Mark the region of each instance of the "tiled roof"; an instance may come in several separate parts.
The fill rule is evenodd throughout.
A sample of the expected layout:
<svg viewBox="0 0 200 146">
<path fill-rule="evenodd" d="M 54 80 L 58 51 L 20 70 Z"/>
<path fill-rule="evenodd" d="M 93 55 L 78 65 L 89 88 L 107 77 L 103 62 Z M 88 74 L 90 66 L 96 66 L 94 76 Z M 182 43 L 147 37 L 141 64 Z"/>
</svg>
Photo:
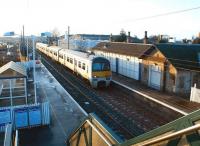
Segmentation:
<svg viewBox="0 0 200 146">
<path fill-rule="evenodd" d="M 186 69 L 191 69 L 200 71 L 200 62 L 198 54 L 200 54 L 200 45 L 190 44 L 157 44 L 155 45 L 158 50 L 173 64 L 173 66 Z"/>
<path fill-rule="evenodd" d="M 141 55 L 149 49 L 153 47 L 153 45 L 145 44 L 128 43 L 118 42 L 102 42 L 98 44 L 93 48 L 91 49 L 93 50 L 97 50 L 107 52 L 119 54 L 132 56 L 137 57 L 139 58 Z"/>
</svg>

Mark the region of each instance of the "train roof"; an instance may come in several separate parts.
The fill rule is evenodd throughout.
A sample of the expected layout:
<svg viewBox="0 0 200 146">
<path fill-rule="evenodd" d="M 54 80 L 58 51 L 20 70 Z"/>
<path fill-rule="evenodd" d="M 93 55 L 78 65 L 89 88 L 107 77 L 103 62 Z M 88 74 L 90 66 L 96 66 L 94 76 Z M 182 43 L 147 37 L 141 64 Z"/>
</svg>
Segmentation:
<svg viewBox="0 0 200 146">
<path fill-rule="evenodd" d="M 36 43 L 39 45 L 47 47 L 48 49 L 53 51 L 58 52 L 59 50 L 60 55 L 62 53 L 63 55 L 63 53 L 67 55 L 68 54 L 74 55 L 85 60 L 94 60 L 92 59 L 96 58 L 98 57 L 94 55 L 86 52 L 74 51 L 76 50 L 63 49 L 57 46 L 49 46 L 49 48 L 47 44 L 40 43 Z"/>
<path fill-rule="evenodd" d="M 55 46 L 50 46 L 47 48 L 53 51 L 58 52 L 59 50 L 59 53 L 69 54 L 74 55 L 87 60 L 93 60 L 91 59 L 95 58 L 95 56 L 85 52 L 75 51 L 76 50 L 62 49 L 61 47 Z M 42 44 L 40 45 L 45 45 L 47 44 L 40 43 L 39 45 Z"/>
<path fill-rule="evenodd" d="M 38 43 L 35 45 L 39 45 L 47 47 L 49 45 L 42 43 Z"/>
<path fill-rule="evenodd" d="M 71 54 L 79 57 L 82 58 L 89 60 L 93 60 L 91 59 L 95 58 L 95 56 L 85 52 L 76 51 L 74 50 L 63 49 L 59 51 L 65 54 Z"/>
</svg>

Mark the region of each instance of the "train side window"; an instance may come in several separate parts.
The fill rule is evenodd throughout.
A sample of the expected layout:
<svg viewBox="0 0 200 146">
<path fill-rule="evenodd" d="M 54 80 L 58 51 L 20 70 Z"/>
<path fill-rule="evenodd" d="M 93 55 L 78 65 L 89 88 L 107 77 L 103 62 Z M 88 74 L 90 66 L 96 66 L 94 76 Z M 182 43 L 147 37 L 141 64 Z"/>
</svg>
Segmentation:
<svg viewBox="0 0 200 146">
<path fill-rule="evenodd" d="M 67 62 L 69 62 L 69 57 L 67 57 Z"/>
<path fill-rule="evenodd" d="M 85 70 L 85 63 L 82 64 L 82 69 Z"/>
<path fill-rule="evenodd" d="M 70 63 L 73 64 L 73 60 L 74 59 L 70 58 Z"/>
<path fill-rule="evenodd" d="M 59 54 L 59 58 L 63 59 L 63 55 Z"/>
<path fill-rule="evenodd" d="M 77 60 L 74 60 L 74 63 L 76 67 L 77 65 Z"/>
<path fill-rule="evenodd" d="M 78 63 L 78 67 L 81 68 L 81 62 L 79 61 Z"/>
</svg>

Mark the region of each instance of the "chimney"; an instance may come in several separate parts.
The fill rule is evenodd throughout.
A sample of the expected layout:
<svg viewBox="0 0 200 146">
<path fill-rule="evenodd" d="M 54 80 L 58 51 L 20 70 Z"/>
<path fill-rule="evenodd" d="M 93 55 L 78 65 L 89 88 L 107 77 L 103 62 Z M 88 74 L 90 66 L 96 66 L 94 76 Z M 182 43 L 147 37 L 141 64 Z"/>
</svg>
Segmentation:
<svg viewBox="0 0 200 146">
<path fill-rule="evenodd" d="M 129 33 L 128 31 L 127 42 L 127 43 L 131 43 L 130 31 Z"/>
<path fill-rule="evenodd" d="M 148 42 L 147 31 L 145 31 L 144 41 L 143 42 L 144 44 L 148 44 Z"/>
<path fill-rule="evenodd" d="M 111 32 L 109 40 L 111 43 L 113 41 L 113 37 Z"/>
</svg>

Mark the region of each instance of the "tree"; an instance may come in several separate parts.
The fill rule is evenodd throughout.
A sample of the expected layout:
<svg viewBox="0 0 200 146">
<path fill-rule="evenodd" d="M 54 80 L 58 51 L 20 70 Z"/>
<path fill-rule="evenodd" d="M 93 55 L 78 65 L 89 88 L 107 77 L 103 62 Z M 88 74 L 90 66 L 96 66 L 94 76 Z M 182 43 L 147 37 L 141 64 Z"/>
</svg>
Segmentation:
<svg viewBox="0 0 200 146">
<path fill-rule="evenodd" d="M 52 36 L 51 37 L 47 37 L 49 44 L 50 45 L 58 45 L 58 38 L 60 34 L 57 28 L 56 27 L 52 30 L 51 34 L 52 32 Z"/>
<path fill-rule="evenodd" d="M 52 37 L 58 37 L 60 35 L 59 30 L 55 27 L 52 31 Z"/>
<path fill-rule="evenodd" d="M 120 34 L 121 35 L 115 36 L 113 40 L 116 42 L 126 42 L 127 38 L 126 31 L 125 33 L 124 29 L 121 29 Z"/>
<path fill-rule="evenodd" d="M 86 40 L 80 39 L 82 40 L 77 40 L 76 43 L 76 48 L 77 50 L 85 52 L 87 48 L 87 44 Z"/>
</svg>

